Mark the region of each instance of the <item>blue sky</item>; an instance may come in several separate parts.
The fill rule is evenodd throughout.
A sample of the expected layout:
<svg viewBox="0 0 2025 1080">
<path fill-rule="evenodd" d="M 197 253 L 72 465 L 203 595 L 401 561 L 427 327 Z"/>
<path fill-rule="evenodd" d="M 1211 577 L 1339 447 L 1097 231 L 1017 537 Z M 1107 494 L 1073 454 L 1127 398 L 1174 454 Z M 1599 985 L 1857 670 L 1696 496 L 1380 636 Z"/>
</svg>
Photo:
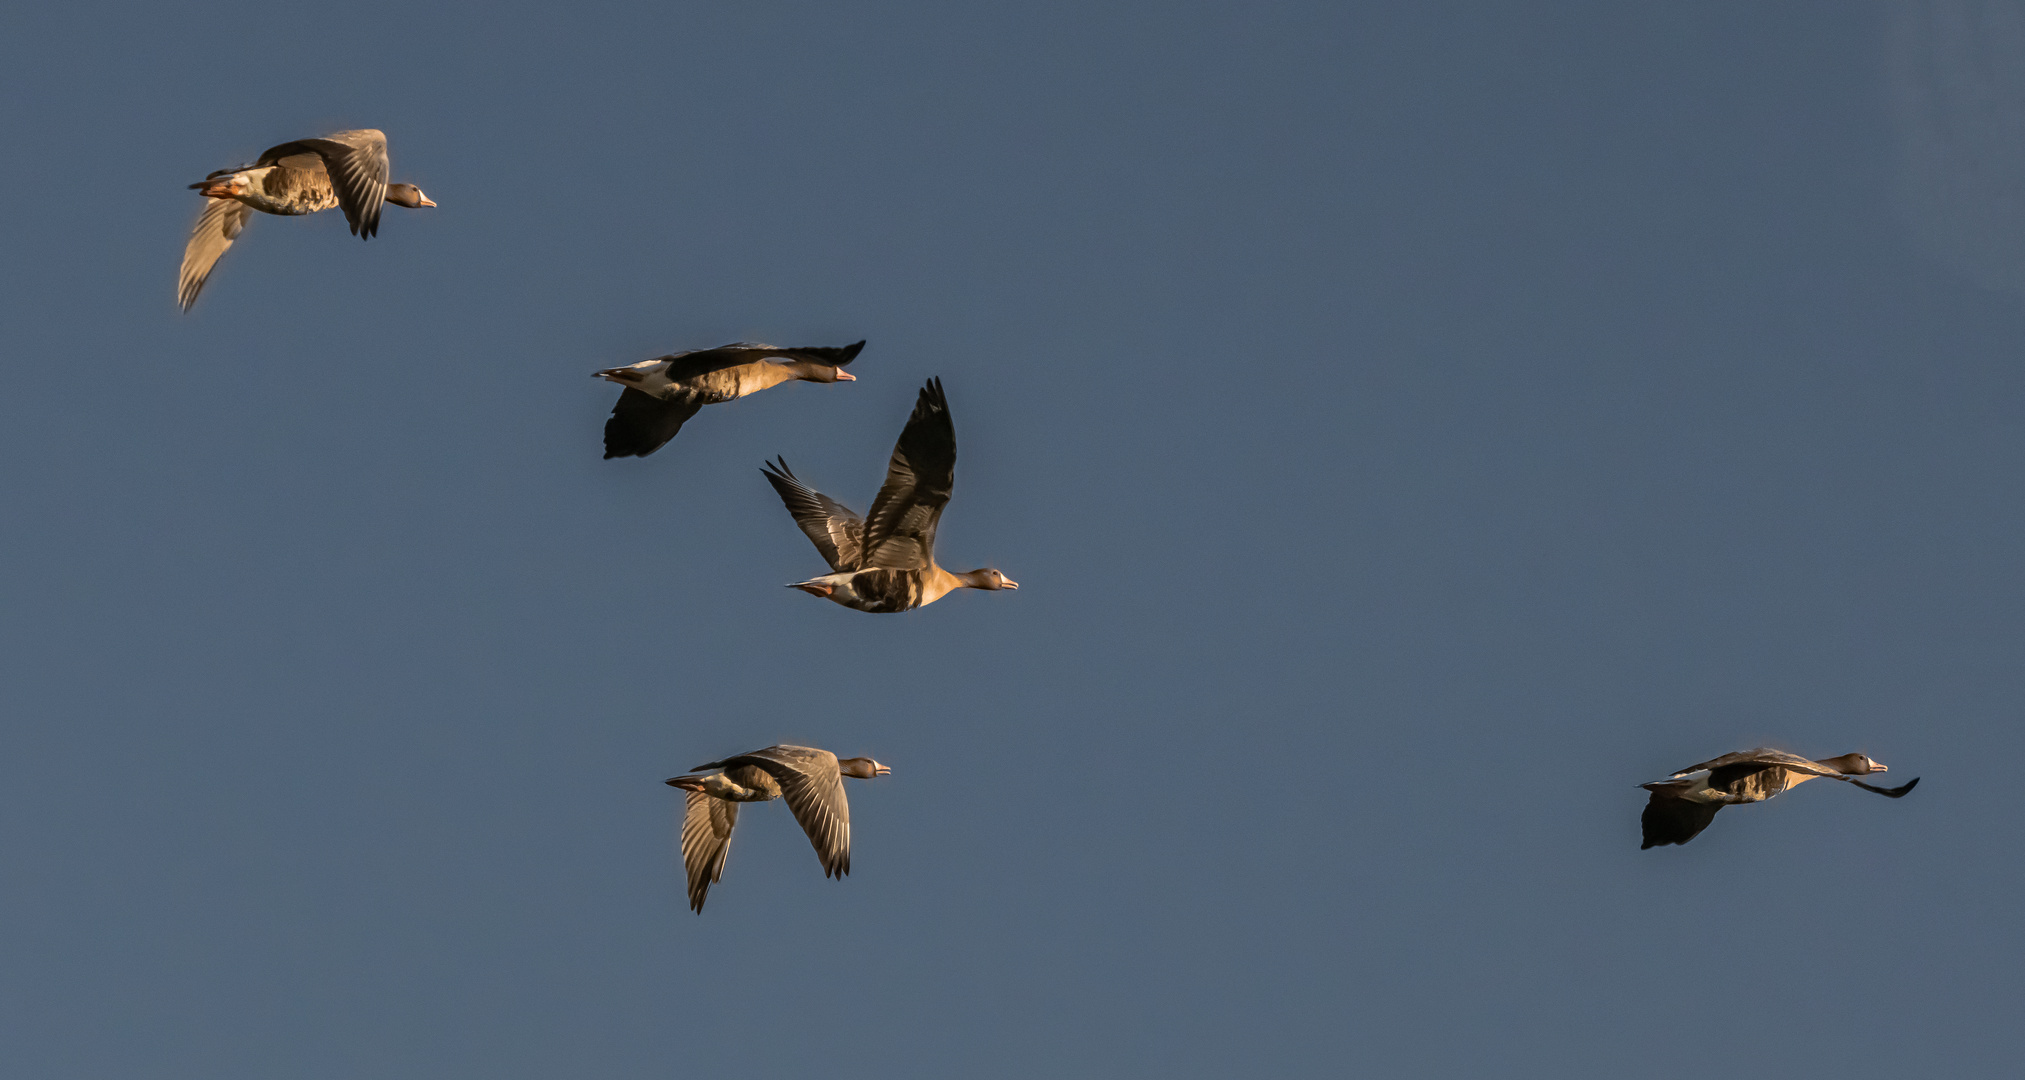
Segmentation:
<svg viewBox="0 0 2025 1080">
<path fill-rule="evenodd" d="M 2025 988 L 2012 782 L 2025 694 L 2019 256 L 2024 25 L 2014 4 L 1864 5 L 1002 5 L 367 5 L 253 13 L 242 6 L 22 5 L 0 16 L 0 100 L 15 211 L 0 295 L 0 684 L 0 1040 L 22 1076 L 550 1077 L 559 1075 L 1228 1076 L 1272 1070 L 1393 1076 L 1683 1076 L 1724 1039 L 1793 1074 L 2006 1076 Z M 811 484 L 863 510 L 919 384 L 946 383 L 961 454 L 937 552 L 948 566 L 998 565 L 1022 590 L 958 595 L 907 616 L 866 617 L 779 587 L 822 568 L 757 471 L 778 452 Z M 254 221 L 187 317 L 172 302 L 197 179 L 284 140 L 365 125 L 388 132 L 395 173 L 440 202 L 356 242 L 337 215 Z M 684 909 L 668 775 L 774 741 L 878 757 L 895 775 L 852 785 L 853 876 L 827 882 L 784 807 L 753 807 L 701 918 Z M 848 385 L 794 385 L 706 412 L 652 459 L 599 460 L 611 390 L 592 370 L 736 339 L 867 346 Z M 1819 756 L 1862 750 L 1925 783 L 1901 802 L 1820 784 L 1724 816 L 1689 847 L 1638 851 L 1639 781 L 1760 742 Z"/>
</svg>

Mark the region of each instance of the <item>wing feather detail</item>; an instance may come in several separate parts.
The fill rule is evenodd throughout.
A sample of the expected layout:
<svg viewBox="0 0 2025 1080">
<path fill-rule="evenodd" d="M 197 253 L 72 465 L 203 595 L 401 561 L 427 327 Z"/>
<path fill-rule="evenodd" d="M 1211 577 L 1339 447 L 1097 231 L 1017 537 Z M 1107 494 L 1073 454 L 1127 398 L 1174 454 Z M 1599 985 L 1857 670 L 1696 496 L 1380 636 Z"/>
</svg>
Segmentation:
<svg viewBox="0 0 2025 1080">
<path fill-rule="evenodd" d="M 194 303 L 219 259 L 232 245 L 251 217 L 253 209 L 233 199 L 206 199 L 207 203 L 188 239 L 179 275 L 178 303 L 182 311 L 188 311 Z"/>
<path fill-rule="evenodd" d="M 729 842 L 738 817 L 738 804 L 719 799 L 699 791 L 688 791 L 680 844 L 687 880 L 687 890 L 691 909 L 700 914 L 705 902 L 710 885 L 719 881 L 728 856 Z"/>
<path fill-rule="evenodd" d="M 270 164 L 292 154 L 308 151 L 322 159 L 330 179 L 333 191 L 354 235 L 369 239 L 375 236 L 389 180 L 390 162 L 384 134 L 374 128 L 339 132 L 320 138 L 299 140 L 272 148 L 262 155 L 259 164 Z"/>
<path fill-rule="evenodd" d="M 763 473 L 781 498 L 797 524 L 813 543 L 834 572 L 844 572 L 857 569 L 862 558 L 863 520 L 848 507 L 804 485 L 789 468 L 783 457 L 762 467 Z"/>
<path fill-rule="evenodd" d="M 812 843 L 827 876 L 841 879 L 850 871 L 850 837 L 848 805 L 836 756 L 828 751 L 788 745 L 778 745 L 705 766 L 729 768 L 749 764 L 762 768 L 780 784 L 782 797 Z"/>
<path fill-rule="evenodd" d="M 925 384 L 889 461 L 888 474 L 865 519 L 863 568 L 924 569 L 932 565 L 934 537 L 940 516 L 953 491 L 956 445 L 953 425 L 939 377 Z"/>
</svg>

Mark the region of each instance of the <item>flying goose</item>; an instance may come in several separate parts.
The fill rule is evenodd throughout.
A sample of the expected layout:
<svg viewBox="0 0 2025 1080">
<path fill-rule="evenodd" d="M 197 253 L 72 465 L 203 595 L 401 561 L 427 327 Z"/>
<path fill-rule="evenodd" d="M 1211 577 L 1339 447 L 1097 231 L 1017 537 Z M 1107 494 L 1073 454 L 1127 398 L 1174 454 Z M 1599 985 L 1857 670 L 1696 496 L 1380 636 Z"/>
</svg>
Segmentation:
<svg viewBox="0 0 2025 1080">
<path fill-rule="evenodd" d="M 212 172 L 204 181 L 190 185 L 210 200 L 187 241 L 179 278 L 178 304 L 186 312 L 194 303 L 215 264 L 242 231 L 254 210 L 287 217 L 309 214 L 341 207 L 354 234 L 370 240 L 376 233 L 383 202 L 413 208 L 437 206 L 412 184 L 388 184 L 389 160 L 384 134 L 376 129 L 341 131 L 324 137 L 289 142 L 267 149 L 252 165 Z"/>
<path fill-rule="evenodd" d="M 845 347 L 784 348 L 752 342 L 737 342 L 714 348 L 676 353 L 593 374 L 625 387 L 605 426 L 605 458 L 649 455 L 668 442 L 703 405 L 728 402 L 792 380 L 828 383 L 856 380 L 842 369 L 864 348 L 864 340 Z"/>
<path fill-rule="evenodd" d="M 920 391 L 916 405 L 893 451 L 886 479 L 865 520 L 841 504 L 801 484 L 782 458 L 762 469 L 795 520 L 835 572 L 789 585 L 857 610 L 876 613 L 900 612 L 929 604 L 960 586 L 995 591 L 1020 587 L 997 570 L 986 567 L 957 575 L 937 566 L 932 558 L 935 530 L 952 490 L 956 451 L 953 427 L 940 380 L 934 378 Z"/>
<path fill-rule="evenodd" d="M 841 878 L 850 872 L 850 817 L 842 777 L 866 779 L 890 774 L 890 768 L 870 758 L 858 757 L 840 760 L 830 751 L 790 745 L 777 745 L 694 767 L 689 774 L 664 781 L 687 792 L 687 804 L 681 835 L 681 851 L 687 875 L 689 904 L 699 915 L 711 884 L 720 881 L 740 803 L 784 799 L 816 850 L 827 877 Z"/>
<path fill-rule="evenodd" d="M 1888 771 L 1886 766 L 1858 752 L 1816 761 L 1764 747 L 1733 753 L 1683 769 L 1665 780 L 1641 784 L 1651 794 L 1641 819 L 1643 838 L 1642 849 L 1671 844 L 1685 844 L 1705 829 L 1722 806 L 1763 801 L 1816 777 L 1834 778 L 1891 798 L 1903 797 L 1919 782 L 1918 777 L 1897 788 L 1878 788 L 1851 777 Z"/>
</svg>

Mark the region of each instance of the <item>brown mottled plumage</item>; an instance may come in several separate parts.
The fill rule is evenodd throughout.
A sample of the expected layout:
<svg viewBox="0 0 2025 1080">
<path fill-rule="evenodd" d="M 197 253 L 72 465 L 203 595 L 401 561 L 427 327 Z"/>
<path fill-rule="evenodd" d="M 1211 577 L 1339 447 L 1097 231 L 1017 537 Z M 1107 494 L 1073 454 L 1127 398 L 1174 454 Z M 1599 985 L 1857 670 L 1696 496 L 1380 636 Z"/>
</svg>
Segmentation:
<svg viewBox="0 0 2025 1080">
<path fill-rule="evenodd" d="M 665 782 L 688 792 L 681 841 L 690 905 L 699 914 L 712 884 L 720 880 L 740 803 L 784 799 L 816 850 L 827 877 L 841 878 L 850 872 L 849 810 L 841 779 L 847 777 L 866 779 L 891 773 L 889 768 L 870 758 L 839 759 L 829 751 L 783 744 L 700 765 L 687 774 Z"/>
<path fill-rule="evenodd" d="M 388 184 L 389 159 L 384 135 L 378 130 L 362 129 L 281 144 L 264 151 L 253 165 L 213 172 L 203 181 L 189 186 L 211 199 L 189 237 L 179 277 L 178 304 L 186 311 L 194 303 L 218 259 L 227 251 L 256 211 L 282 216 L 306 215 L 337 207 L 342 208 L 353 234 L 368 239 L 376 235 L 382 204 L 388 202 L 415 209 L 437 205 L 411 184 Z"/>
</svg>

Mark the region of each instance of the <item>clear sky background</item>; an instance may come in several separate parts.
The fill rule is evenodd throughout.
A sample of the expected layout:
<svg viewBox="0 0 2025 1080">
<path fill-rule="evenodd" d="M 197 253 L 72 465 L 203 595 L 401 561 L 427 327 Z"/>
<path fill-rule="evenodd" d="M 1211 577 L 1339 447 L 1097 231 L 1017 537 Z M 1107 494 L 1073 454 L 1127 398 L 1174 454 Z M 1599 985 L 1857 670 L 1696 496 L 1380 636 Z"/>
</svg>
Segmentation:
<svg viewBox="0 0 2025 1080">
<path fill-rule="evenodd" d="M 2017 4 L 1765 4 L 949 4 L 11 5 L 0 19 L 0 116 L 11 217 L 0 265 L 0 1034 L 10 1075 L 45 1077 L 1072 1076 L 1684 1077 L 1747 1051 L 1754 1072 L 1851 1077 L 2012 1076 L 2025 1043 L 2016 762 L 2025 751 L 2025 21 Z M 961 452 L 938 554 L 948 566 L 998 565 L 1024 587 L 875 618 L 780 588 L 823 568 L 757 470 L 779 452 L 813 485 L 863 510 L 921 381 L 946 381 Z M 352 240 L 340 215 L 254 220 L 188 317 L 172 302 L 197 179 L 279 142 L 353 126 L 387 131 L 394 170 L 442 205 L 386 212 L 378 240 Z M 683 905 L 671 774 L 774 741 L 879 757 L 895 775 L 851 785 L 854 875 L 831 883 L 783 806 L 751 809 L 703 915 Z M 606 367 L 741 338 L 826 346 L 867 338 L 854 385 L 795 385 L 707 411 L 650 460 L 600 461 Z M 1639 851 L 1640 781 L 1761 742 L 1819 757 L 1860 750 L 1925 783 L 1896 803 L 1826 782 L 1723 816 L 1689 847 Z"/>
</svg>

